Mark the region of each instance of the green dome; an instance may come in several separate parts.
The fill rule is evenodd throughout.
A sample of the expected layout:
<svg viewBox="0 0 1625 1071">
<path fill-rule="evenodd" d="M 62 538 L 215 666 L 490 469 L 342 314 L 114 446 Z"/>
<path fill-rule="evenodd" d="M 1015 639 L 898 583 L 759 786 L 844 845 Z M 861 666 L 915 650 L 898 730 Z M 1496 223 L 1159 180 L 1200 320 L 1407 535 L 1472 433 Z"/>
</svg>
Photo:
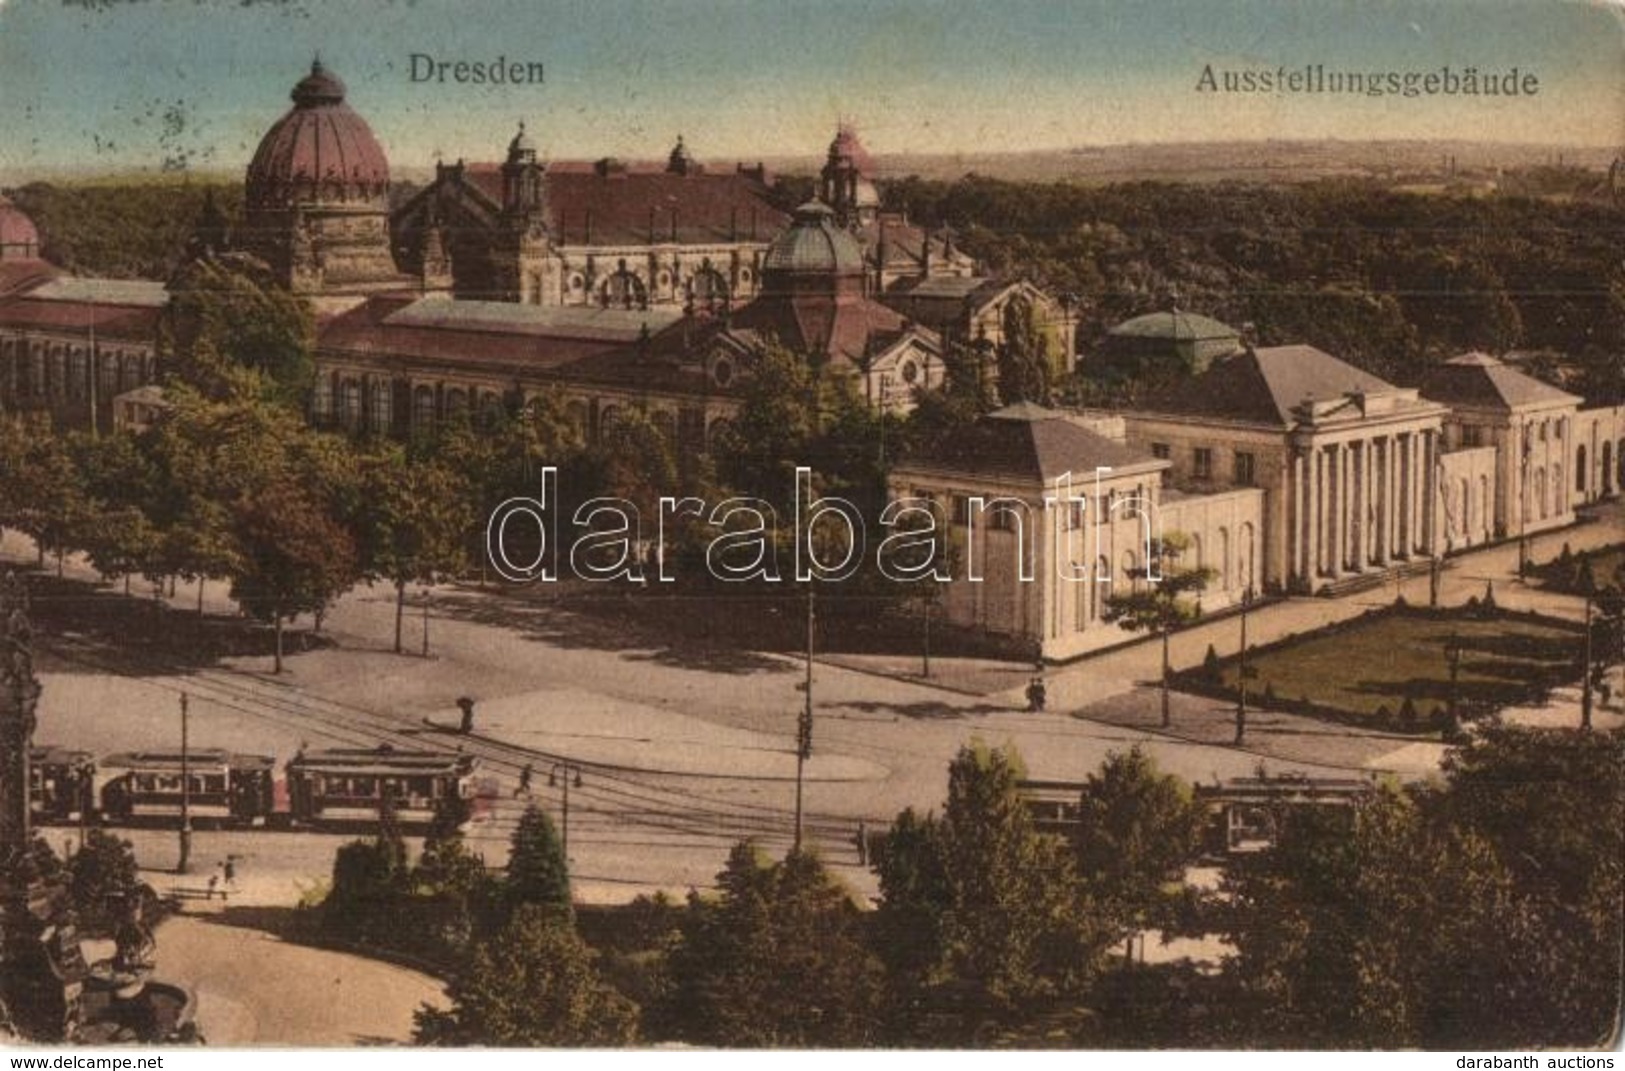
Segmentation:
<svg viewBox="0 0 1625 1071">
<path fill-rule="evenodd" d="M 837 225 L 833 210 L 819 201 L 811 201 L 795 210 L 791 226 L 772 243 L 764 257 L 763 272 L 801 274 L 861 274 L 864 268 L 862 247 L 855 237 Z"/>
<path fill-rule="evenodd" d="M 1113 338 L 1147 339 L 1160 339 L 1185 342 L 1224 339 L 1239 339 L 1239 332 L 1226 324 L 1202 315 L 1179 311 L 1163 311 L 1146 314 L 1123 322 L 1110 329 L 1108 333 Z"/>
</svg>

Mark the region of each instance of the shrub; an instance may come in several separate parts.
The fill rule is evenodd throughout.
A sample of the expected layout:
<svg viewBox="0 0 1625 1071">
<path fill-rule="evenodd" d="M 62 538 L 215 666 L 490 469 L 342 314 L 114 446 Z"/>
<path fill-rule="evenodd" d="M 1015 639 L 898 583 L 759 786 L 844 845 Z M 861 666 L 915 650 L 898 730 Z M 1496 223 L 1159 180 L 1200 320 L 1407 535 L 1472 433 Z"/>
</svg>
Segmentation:
<svg viewBox="0 0 1625 1071">
<path fill-rule="evenodd" d="M 1407 731 L 1413 731 L 1417 728 L 1418 714 L 1414 701 L 1410 696 L 1406 696 L 1399 710 L 1399 722 L 1401 727 Z"/>
<path fill-rule="evenodd" d="M 1202 670 L 1204 679 L 1213 684 L 1222 683 L 1222 671 L 1219 657 L 1214 646 L 1209 643 L 1203 662 Z"/>
</svg>

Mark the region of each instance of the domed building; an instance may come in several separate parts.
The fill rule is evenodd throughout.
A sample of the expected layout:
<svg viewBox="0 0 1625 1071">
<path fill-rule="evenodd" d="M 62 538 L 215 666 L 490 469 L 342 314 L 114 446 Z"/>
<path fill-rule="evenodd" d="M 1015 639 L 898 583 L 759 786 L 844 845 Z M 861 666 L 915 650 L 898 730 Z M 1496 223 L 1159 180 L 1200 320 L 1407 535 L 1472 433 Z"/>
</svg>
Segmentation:
<svg viewBox="0 0 1625 1071">
<path fill-rule="evenodd" d="M 40 259 L 40 240 L 38 232 L 32 220 L 8 198 L 0 195 L 0 262 L 33 261 Z"/>
<path fill-rule="evenodd" d="M 246 175 L 245 224 L 238 238 L 243 248 L 264 260 L 279 281 L 295 292 L 308 295 L 356 295 L 403 287 L 411 282 L 397 272 L 389 246 L 389 169 L 386 155 L 365 120 L 345 102 L 345 84 L 317 60 L 292 90 L 293 107 L 266 132 L 253 156 Z"/>
</svg>

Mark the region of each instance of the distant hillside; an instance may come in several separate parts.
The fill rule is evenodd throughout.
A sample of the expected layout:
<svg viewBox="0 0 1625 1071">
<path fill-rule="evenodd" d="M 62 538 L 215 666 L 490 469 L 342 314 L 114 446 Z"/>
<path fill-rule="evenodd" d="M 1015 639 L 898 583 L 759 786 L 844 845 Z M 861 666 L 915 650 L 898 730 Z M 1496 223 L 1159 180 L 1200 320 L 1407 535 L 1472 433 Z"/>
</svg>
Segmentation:
<svg viewBox="0 0 1625 1071">
<path fill-rule="evenodd" d="M 1259 182 L 1298 182 L 1337 177 L 1360 177 L 1397 182 L 1492 176 L 1502 170 L 1559 165 L 1605 170 L 1616 154 L 1609 149 L 1462 141 L 1313 141 L 1225 142 L 1103 146 L 1018 153 L 877 154 L 874 159 L 881 177 L 917 176 L 935 179 L 954 179 L 970 173 L 1015 181 L 1073 181 L 1096 184 L 1149 179 L 1196 182 L 1240 181 Z M 823 165 L 821 156 L 768 159 L 770 168 L 787 173 L 811 173 Z"/>
</svg>

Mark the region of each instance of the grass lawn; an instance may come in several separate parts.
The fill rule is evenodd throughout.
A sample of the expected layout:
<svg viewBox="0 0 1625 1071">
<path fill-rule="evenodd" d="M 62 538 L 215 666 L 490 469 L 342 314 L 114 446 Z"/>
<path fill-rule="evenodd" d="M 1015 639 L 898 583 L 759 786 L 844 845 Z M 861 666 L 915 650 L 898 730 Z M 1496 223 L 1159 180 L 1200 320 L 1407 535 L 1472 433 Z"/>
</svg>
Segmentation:
<svg viewBox="0 0 1625 1071">
<path fill-rule="evenodd" d="M 1395 717 L 1407 697 L 1412 698 L 1422 729 L 1434 708 L 1448 706 L 1451 690 L 1446 644 L 1454 633 L 1462 647 L 1458 688 L 1464 717 L 1545 695 L 1554 686 L 1579 679 L 1582 641 L 1579 631 L 1545 620 L 1510 614 L 1487 617 L 1431 614 L 1425 611 L 1385 611 L 1363 617 L 1330 631 L 1284 642 L 1249 654 L 1249 696 L 1262 697 L 1269 686 L 1280 704 L 1306 699 L 1315 705 L 1363 720 L 1374 717 L 1382 707 Z M 1233 694 L 1238 670 L 1232 658 L 1221 665 L 1224 688 Z"/>
</svg>

